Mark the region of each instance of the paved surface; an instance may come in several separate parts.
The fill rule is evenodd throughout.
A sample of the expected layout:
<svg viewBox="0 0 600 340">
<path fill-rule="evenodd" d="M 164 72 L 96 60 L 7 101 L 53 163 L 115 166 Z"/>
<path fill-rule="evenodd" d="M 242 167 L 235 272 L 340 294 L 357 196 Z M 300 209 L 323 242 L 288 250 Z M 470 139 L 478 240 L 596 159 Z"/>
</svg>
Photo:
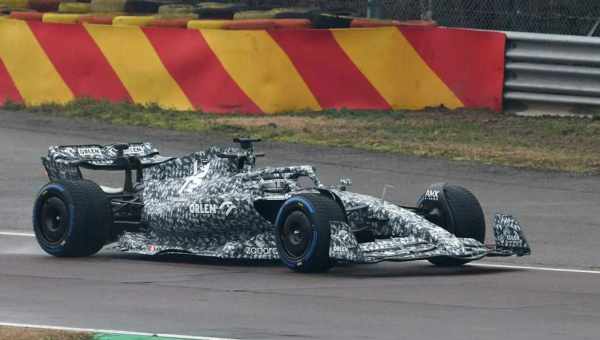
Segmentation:
<svg viewBox="0 0 600 340">
<path fill-rule="evenodd" d="M 438 269 L 424 262 L 340 267 L 325 275 L 300 275 L 274 264 L 217 263 L 212 261 L 186 258 L 158 259 L 105 252 L 87 259 L 57 259 L 43 255 L 31 237 L 0 236 L 0 321 L 244 338 L 453 339 L 597 339 L 600 332 L 600 274 L 481 268 Z M 479 197 L 489 217 L 495 211 L 510 212 L 521 220 L 532 243 L 534 256 L 518 259 L 500 259 L 500 263 L 598 270 L 600 266 L 600 177 L 538 172 L 364 152 L 345 149 L 318 148 L 266 142 L 258 148 L 268 154 L 264 164 L 312 163 L 317 166 L 325 183 L 335 183 L 340 176 L 353 178 L 355 191 L 379 196 L 385 184 L 396 186 L 386 197 L 410 204 L 430 183 L 443 180 L 467 186 Z M 154 142 L 166 154 L 180 154 L 201 149 L 212 143 L 227 143 L 225 137 L 212 135 L 193 135 L 139 128 L 119 128 L 103 124 L 75 122 L 26 114 L 0 112 L 0 230 L 29 231 L 32 200 L 38 188 L 45 183 L 39 158 L 50 144 L 147 140 Z"/>
</svg>

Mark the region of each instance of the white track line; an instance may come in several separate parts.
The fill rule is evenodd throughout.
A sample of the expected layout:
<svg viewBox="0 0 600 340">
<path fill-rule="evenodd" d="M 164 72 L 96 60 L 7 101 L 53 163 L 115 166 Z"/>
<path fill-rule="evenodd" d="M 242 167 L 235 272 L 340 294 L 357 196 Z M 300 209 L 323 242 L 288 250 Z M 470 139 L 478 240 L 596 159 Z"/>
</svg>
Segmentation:
<svg viewBox="0 0 600 340">
<path fill-rule="evenodd" d="M 0 231 L 0 235 L 4 236 L 8 236 L 25 237 L 34 237 L 36 236 L 32 233 L 16 232 L 4 231 Z"/>
<path fill-rule="evenodd" d="M 83 328 L 65 327 L 44 325 L 40 325 L 16 323 L 10 323 L 0 322 L 0 326 L 15 327 L 39 329 L 54 330 L 72 332 L 79 332 L 94 333 L 105 334 L 128 335 L 138 336 L 170 338 L 192 340 L 238 340 L 240 339 L 228 338 L 206 337 L 200 336 L 180 335 L 170 334 L 150 333 L 126 331 Z"/>
<path fill-rule="evenodd" d="M 569 273 L 592 274 L 600 274 L 600 271 L 594 270 L 587 270 L 577 269 L 563 268 L 543 267 L 531 266 L 509 265 L 500 264 L 480 263 L 473 263 L 468 266 L 491 268 L 497 268 L 514 269 L 529 270 L 538 271 L 561 272 Z"/>
</svg>

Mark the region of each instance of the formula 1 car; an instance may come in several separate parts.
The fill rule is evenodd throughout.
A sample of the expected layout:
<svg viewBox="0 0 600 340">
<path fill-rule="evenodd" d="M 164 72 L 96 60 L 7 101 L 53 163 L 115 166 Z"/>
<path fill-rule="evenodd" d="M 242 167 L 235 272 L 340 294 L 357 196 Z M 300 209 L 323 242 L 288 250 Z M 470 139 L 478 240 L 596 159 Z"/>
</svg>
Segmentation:
<svg viewBox="0 0 600 340">
<path fill-rule="evenodd" d="M 33 207 L 33 225 L 36 237 L 43 250 L 52 255 L 62 257 L 90 256 L 109 243 L 124 251 L 145 254 L 189 254 L 226 259 L 279 259 L 292 270 L 303 272 L 322 272 L 339 263 L 375 263 L 383 261 L 427 260 L 439 266 L 457 266 L 488 256 L 521 256 L 530 254 L 530 248 L 517 221 L 512 216 L 496 214 L 494 227 L 495 245 L 485 245 L 485 218 L 480 204 L 473 194 L 460 186 L 438 183 L 428 188 L 413 207 L 402 206 L 382 199 L 348 191 L 349 180 L 334 186 L 325 186 L 319 180 L 313 166 L 300 166 L 255 168 L 256 158 L 263 156 L 253 150 L 257 139 L 241 138 L 233 140 L 241 145 L 235 149 L 214 147 L 179 158 L 164 157 L 149 143 L 98 145 L 52 146 L 42 161 L 50 180 L 40 191 Z M 81 169 L 124 171 L 125 179 L 122 188 L 108 188 L 82 178 Z"/>
</svg>

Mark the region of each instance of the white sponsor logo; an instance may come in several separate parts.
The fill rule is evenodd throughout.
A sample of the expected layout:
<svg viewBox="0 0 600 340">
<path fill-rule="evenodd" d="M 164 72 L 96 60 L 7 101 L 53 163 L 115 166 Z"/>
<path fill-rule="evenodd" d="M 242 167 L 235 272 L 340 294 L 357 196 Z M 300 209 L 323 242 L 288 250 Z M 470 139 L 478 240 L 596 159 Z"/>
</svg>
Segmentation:
<svg viewBox="0 0 600 340">
<path fill-rule="evenodd" d="M 207 203 L 197 203 L 189 205 L 189 211 L 193 214 L 206 214 L 204 215 L 213 214 L 221 214 L 227 216 L 229 216 L 236 207 L 233 203 L 229 201 L 224 201 L 219 207 L 217 204 Z"/>
<path fill-rule="evenodd" d="M 252 247 L 248 247 L 244 250 L 246 254 L 253 255 L 261 255 L 265 256 L 270 255 L 276 256 L 278 254 L 277 249 L 278 248 L 272 248 Z"/>
<path fill-rule="evenodd" d="M 142 145 L 130 145 L 124 152 L 124 154 L 129 155 L 142 154 L 144 153 L 144 149 Z"/>
<path fill-rule="evenodd" d="M 101 155 L 102 154 L 102 150 L 100 148 L 96 147 L 81 147 L 83 148 L 79 148 L 78 151 L 79 155 L 84 157 Z"/>
<path fill-rule="evenodd" d="M 193 214 L 216 214 L 218 209 L 217 205 L 213 204 L 199 203 L 201 204 L 191 204 L 189 207 L 190 212 Z"/>
<path fill-rule="evenodd" d="M 439 198 L 440 191 L 436 190 L 432 190 L 430 189 L 426 191 L 424 197 L 425 200 L 437 201 Z"/>
<path fill-rule="evenodd" d="M 340 246 L 334 246 L 333 248 L 333 252 L 336 253 L 343 253 L 347 251 L 348 250 L 344 247 Z"/>
<path fill-rule="evenodd" d="M 504 240 L 509 241 L 520 241 L 520 237 L 515 233 L 513 233 L 509 235 L 504 234 L 503 237 Z"/>
<path fill-rule="evenodd" d="M 219 208 L 223 213 L 225 216 L 229 216 L 233 210 L 235 210 L 236 207 L 235 204 L 229 201 L 226 201 L 222 203 Z"/>
</svg>

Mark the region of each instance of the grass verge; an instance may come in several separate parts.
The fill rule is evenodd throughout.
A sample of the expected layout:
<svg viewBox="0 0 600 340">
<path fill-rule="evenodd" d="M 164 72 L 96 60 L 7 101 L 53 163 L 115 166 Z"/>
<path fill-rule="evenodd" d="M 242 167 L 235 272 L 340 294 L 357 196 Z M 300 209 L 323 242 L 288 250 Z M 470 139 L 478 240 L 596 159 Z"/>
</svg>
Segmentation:
<svg viewBox="0 0 600 340">
<path fill-rule="evenodd" d="M 431 109 L 420 111 L 355 111 L 347 110 L 315 112 L 298 112 L 266 116 L 230 115 L 217 115 L 191 111 L 179 111 L 162 109 L 155 105 L 144 106 L 125 103 L 114 104 L 90 100 L 78 100 L 65 105 L 48 104 L 26 108 L 18 104 L 6 103 L 4 109 L 29 112 L 66 117 L 92 119 L 118 124 L 164 128 L 192 132 L 217 132 L 232 136 L 249 135 L 277 141 L 317 145 L 338 146 L 402 154 L 473 161 L 489 164 L 538 169 L 600 174 L 600 117 L 589 119 L 557 117 L 523 117 L 480 110 L 457 110 Z"/>
<path fill-rule="evenodd" d="M 88 333 L 79 333 L 49 330 L 26 328 L 8 327 L 0 326 L 0 340 L 93 340 L 94 338 L 92 334 Z"/>
</svg>

